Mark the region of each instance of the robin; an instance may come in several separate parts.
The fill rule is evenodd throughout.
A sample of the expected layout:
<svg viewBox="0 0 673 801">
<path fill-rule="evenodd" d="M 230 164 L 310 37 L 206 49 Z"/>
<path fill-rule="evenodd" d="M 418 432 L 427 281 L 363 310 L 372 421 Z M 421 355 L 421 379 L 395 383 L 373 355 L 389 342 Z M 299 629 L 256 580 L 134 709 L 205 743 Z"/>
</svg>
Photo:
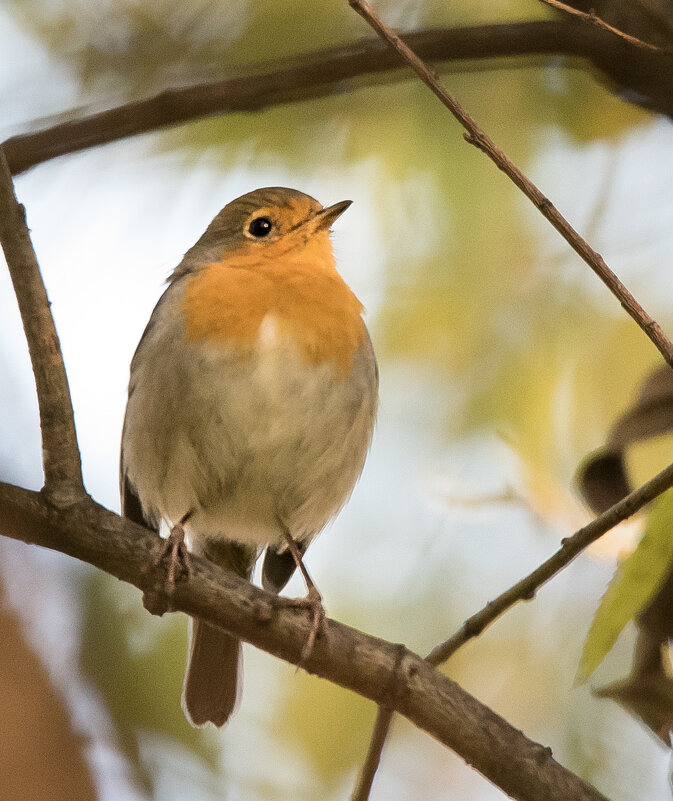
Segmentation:
<svg viewBox="0 0 673 801">
<path fill-rule="evenodd" d="M 324 208 L 312 197 L 292 189 L 271 186 L 245 194 L 223 208 L 173 272 L 143 334 L 131 364 L 128 400 L 122 436 L 120 475 L 123 515 L 158 531 L 162 522 L 168 526 L 172 554 L 186 557 L 184 541 L 190 550 L 249 580 L 258 555 L 264 550 L 262 587 L 278 593 L 291 577 L 309 543 L 340 510 L 360 475 L 371 440 L 377 406 L 378 371 L 361 304 L 337 271 L 329 235 L 331 226 L 350 204 L 349 200 Z M 241 645 L 232 635 L 203 621 L 190 618 L 189 650 L 182 697 L 183 709 L 192 725 L 224 724 L 235 708 Z M 315 588 L 309 583 L 309 602 L 321 604 Z"/>
</svg>

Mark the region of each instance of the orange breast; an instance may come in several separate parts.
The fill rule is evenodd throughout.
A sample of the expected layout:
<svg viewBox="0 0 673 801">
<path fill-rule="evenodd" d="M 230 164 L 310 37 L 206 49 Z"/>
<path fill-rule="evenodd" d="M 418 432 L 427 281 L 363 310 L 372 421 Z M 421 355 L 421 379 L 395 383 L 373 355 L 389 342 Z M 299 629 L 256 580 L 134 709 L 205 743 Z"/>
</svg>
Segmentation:
<svg viewBox="0 0 673 801">
<path fill-rule="evenodd" d="M 361 318 L 362 306 L 336 270 L 327 232 L 320 232 L 306 246 L 283 253 L 273 248 L 228 256 L 224 261 L 211 264 L 188 280 L 183 302 L 188 340 L 222 342 L 242 346 L 242 354 L 257 341 L 260 326 L 267 314 L 272 314 L 279 333 L 291 336 L 304 360 L 311 365 L 333 360 L 339 371 L 345 373 L 350 369 L 354 355 L 365 337 L 365 326 Z"/>
</svg>

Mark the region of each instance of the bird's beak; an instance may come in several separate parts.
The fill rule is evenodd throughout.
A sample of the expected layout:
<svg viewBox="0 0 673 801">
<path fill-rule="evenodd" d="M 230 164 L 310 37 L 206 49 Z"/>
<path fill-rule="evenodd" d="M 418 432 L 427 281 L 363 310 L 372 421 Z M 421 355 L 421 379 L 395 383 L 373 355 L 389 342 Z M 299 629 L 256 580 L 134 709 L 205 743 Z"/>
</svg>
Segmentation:
<svg viewBox="0 0 673 801">
<path fill-rule="evenodd" d="M 316 222 L 316 227 L 318 230 L 323 229 L 328 229 L 345 210 L 352 204 L 352 200 L 346 200 L 337 203 L 325 208 L 318 212 L 315 218 Z"/>
</svg>

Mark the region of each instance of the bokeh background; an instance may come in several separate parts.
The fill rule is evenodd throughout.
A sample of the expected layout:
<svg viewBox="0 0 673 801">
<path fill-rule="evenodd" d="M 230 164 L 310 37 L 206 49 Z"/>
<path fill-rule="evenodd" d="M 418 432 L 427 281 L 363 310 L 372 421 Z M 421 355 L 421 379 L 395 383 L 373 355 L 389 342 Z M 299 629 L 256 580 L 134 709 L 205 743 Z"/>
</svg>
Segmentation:
<svg viewBox="0 0 673 801">
<path fill-rule="evenodd" d="M 657 352 L 593 274 L 484 156 L 464 142 L 458 125 L 420 83 L 398 73 L 329 98 L 195 122 L 52 161 L 17 178 L 16 188 L 27 212 L 68 367 L 88 491 L 99 501 L 118 511 L 117 458 L 130 358 L 166 277 L 217 211 L 233 197 L 258 186 L 280 184 L 302 189 L 327 204 L 349 197 L 355 203 L 335 227 L 334 242 L 342 273 L 363 301 L 381 367 L 381 409 L 371 456 L 348 507 L 310 549 L 307 561 L 333 618 L 426 653 L 471 614 L 549 555 L 587 516 L 571 485 L 580 458 L 601 443 L 613 419 L 625 409 L 639 380 L 660 361 Z M 245 682 L 240 712 L 223 731 L 194 732 L 182 717 L 179 703 L 187 625 L 182 615 L 151 618 L 135 589 L 63 556 L 0 539 L 0 678 L 0 797 L 120 801 L 347 799 L 364 753 L 375 711 L 372 704 L 246 647 Z M 0 7 L 0 139 L 188 83 L 244 72 L 255 65 L 372 35 L 347 3 L 258 0 L 5 0 Z M 531 59 L 443 68 L 444 82 L 504 150 L 566 214 L 666 330 L 673 331 L 671 251 L 673 244 L 673 130 L 671 122 L 626 103 L 580 62 Z M 619 555 L 629 549 L 638 523 L 611 533 L 525 605 L 520 605 L 449 662 L 447 673 L 615 801 L 668 799 L 668 753 L 634 718 L 573 682 L 583 639 Z M 39 430 L 31 369 L 8 276 L 0 270 L 0 479 L 35 488 L 41 485 Z M 371 799 L 490 801 L 504 796 L 444 748 L 398 719 L 383 759 Z M 531 0 L 389 1 L 376 3 L 387 22 L 405 29 L 546 17 L 550 12 Z M 634 638 L 628 629 L 591 682 L 603 685 L 627 674 Z M 646 478 L 666 462 L 667 443 L 655 442 L 630 454 L 635 480 Z M 288 593 L 303 594 L 301 582 L 293 580 Z"/>
</svg>

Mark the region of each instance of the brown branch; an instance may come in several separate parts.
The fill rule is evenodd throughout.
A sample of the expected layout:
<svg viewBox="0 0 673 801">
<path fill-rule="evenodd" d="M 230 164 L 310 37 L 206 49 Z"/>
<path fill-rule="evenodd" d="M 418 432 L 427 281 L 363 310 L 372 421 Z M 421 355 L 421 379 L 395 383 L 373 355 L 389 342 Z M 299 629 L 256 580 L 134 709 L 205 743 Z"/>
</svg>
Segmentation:
<svg viewBox="0 0 673 801">
<path fill-rule="evenodd" d="M 58 341 L 23 216 L 12 191 L 0 200 L 1 238 L 15 281 L 36 375 L 45 448 L 45 489 L 62 492 L 55 498 L 0 484 L 0 525 L 9 536 L 50 547 L 80 558 L 142 588 L 151 606 L 161 609 L 163 578 L 152 566 L 152 558 L 162 546 L 157 536 L 115 516 L 84 496 L 69 394 Z M 575 799 L 595 801 L 603 796 L 552 760 L 550 751 L 532 742 L 408 650 L 377 640 L 330 620 L 327 637 L 318 643 L 309 661 L 308 669 L 401 713 L 462 755 L 468 762 L 513 797 L 523 799 Z M 355 75 L 393 69 L 392 55 L 368 43 L 325 54 L 319 60 L 284 71 L 171 92 L 45 131 L 9 140 L 5 149 L 15 173 L 49 158 L 188 119 L 222 111 L 254 110 L 267 105 L 297 101 L 329 93 L 339 82 Z M 177 586 L 173 607 L 213 622 L 279 657 L 297 664 L 310 624 L 289 610 L 282 611 L 273 597 L 199 559 L 187 584 Z M 488 56 L 515 54 L 516 45 L 502 35 L 504 26 L 486 26 L 495 36 Z M 570 31 L 572 27 L 530 22 L 524 30 Z M 426 39 L 428 59 L 442 32 L 415 35 Z M 539 43 L 525 52 L 559 52 L 558 40 L 543 49 Z M 7 166 L 3 162 L 2 193 L 11 188 Z M 446 33 L 464 37 L 466 30 L 445 32 L 440 44 L 446 48 Z M 483 57 L 476 48 L 468 49 L 463 58 Z M 70 502 L 67 512 L 53 500 Z"/>
<path fill-rule="evenodd" d="M 548 199 L 503 153 L 453 97 L 442 86 L 437 75 L 382 20 L 365 0 L 348 0 L 350 4 L 391 48 L 409 65 L 467 131 L 465 139 L 483 152 L 507 175 L 608 287 L 657 348 L 669 365 L 673 367 L 673 345 L 653 318 L 649 316 L 600 256 L 575 230 Z M 535 589 L 554 575 L 574 558 L 587 545 L 581 544 L 588 537 L 587 544 L 615 525 L 622 517 L 610 523 L 618 506 L 610 508 L 607 528 L 601 529 L 600 517 L 565 543 L 559 552 L 524 579 L 466 622 L 459 632 L 428 655 L 428 660 L 437 665 L 446 659 L 464 642 L 481 632 L 486 625 L 524 597 L 533 597 Z M 378 713 L 367 756 L 353 795 L 353 801 L 367 800 L 392 718 L 390 709 L 381 708 Z M 666 471 L 653 480 L 658 487 L 657 478 L 667 483 L 654 497 L 673 483 L 673 465 L 668 476 Z"/>
<path fill-rule="evenodd" d="M 14 287 L 28 344 L 36 385 L 42 434 L 42 447 L 45 488 L 54 501 L 67 504 L 84 494 L 80 457 L 76 436 L 71 399 L 59 341 L 50 310 L 50 306 L 26 223 L 24 207 L 16 200 L 11 176 L 3 153 L 0 148 L 0 239 Z"/>
<path fill-rule="evenodd" d="M 499 617 L 518 602 L 533 599 L 538 589 L 574 560 L 583 550 L 621 522 L 630 517 L 664 492 L 673 486 L 673 468 L 672 464 L 562 542 L 561 548 L 533 571 L 465 621 L 459 630 L 429 653 L 425 659 L 431 664 L 437 666 L 445 662 L 463 645 L 480 634 Z M 391 709 L 380 707 L 368 751 L 351 801 L 367 801 L 392 719 Z"/>
<path fill-rule="evenodd" d="M 283 612 L 277 598 L 205 561 L 193 557 L 188 581 L 178 584 L 170 600 L 173 608 L 218 624 L 244 640 L 340 684 L 398 712 L 462 755 L 470 764 L 513 797 L 526 801 L 544 798 L 555 801 L 571 796 L 586 801 L 599 801 L 604 797 L 553 760 L 550 751 L 531 741 L 407 649 L 377 640 L 329 620 L 326 635 L 316 642 L 307 660 L 304 649 L 313 622 L 289 608 Z M 87 496 L 82 487 L 75 428 L 65 372 L 46 293 L 25 223 L 23 210 L 14 197 L 12 178 L 0 152 L 0 237 L 16 287 L 35 373 L 41 413 L 47 492 L 37 493 L 4 484 L 0 484 L 0 531 L 14 538 L 55 549 L 86 561 L 144 590 L 146 607 L 160 614 L 167 609 L 160 555 L 164 542 L 155 534 L 104 509 Z"/>
<path fill-rule="evenodd" d="M 389 706 L 379 706 L 377 712 L 373 730 L 370 739 L 368 750 L 351 797 L 351 801 L 368 801 L 376 774 L 378 770 L 384 747 L 393 721 L 394 712 Z"/>
<path fill-rule="evenodd" d="M 454 98 L 440 84 L 437 74 L 426 65 L 381 19 L 364 0 L 349 0 L 350 4 L 365 20 L 415 72 L 466 130 L 465 140 L 486 154 L 513 182 L 607 286 L 623 307 L 655 345 L 668 364 L 673 366 L 673 345 L 656 321 L 647 313 L 600 256 L 580 235 L 561 214 L 546 196 L 512 163 Z"/>
<path fill-rule="evenodd" d="M 399 59 L 377 38 L 307 55 L 292 66 L 281 65 L 263 73 L 165 91 L 154 97 L 137 101 L 79 119 L 51 126 L 47 129 L 10 138 L 3 145 L 11 171 L 16 175 L 31 167 L 56 157 L 209 115 L 249 111 L 326 96 L 348 88 L 344 83 L 363 76 L 373 77 L 400 68 Z M 426 60 L 435 61 L 497 58 L 530 55 L 568 55 L 588 58 L 602 69 L 619 72 L 619 80 L 629 83 L 629 79 L 652 107 L 673 115 L 673 74 L 666 54 L 634 49 L 607 32 L 572 20 L 554 20 L 464 27 L 415 32 L 404 36 L 404 40 Z"/>
<path fill-rule="evenodd" d="M 517 602 L 534 598 L 538 589 L 552 578 L 580 554 L 583 550 L 621 522 L 627 519 L 664 492 L 673 486 L 673 468 L 672 464 L 572 535 L 563 540 L 561 548 L 529 574 L 465 621 L 462 627 L 452 636 L 432 650 L 427 659 L 433 665 L 443 664 L 460 647 L 469 640 L 477 636 L 489 625 Z"/>
<path fill-rule="evenodd" d="M 661 50 L 657 46 L 641 40 L 614 27 L 603 20 L 593 11 L 588 13 L 575 8 L 564 3 L 559 0 L 540 0 L 545 4 L 551 7 L 582 20 L 587 23 L 604 30 L 636 47 L 657 51 Z"/>
<path fill-rule="evenodd" d="M 606 801 L 603 795 L 555 761 L 549 749 L 533 742 L 421 658 L 401 646 L 378 639 L 329 619 L 325 636 L 319 637 L 304 667 L 311 672 L 395 710 L 453 750 L 508 795 L 521 801 Z M 42 494 L 0 483 L 0 531 L 13 538 L 54 549 L 87 562 L 141 589 L 156 609 L 166 577 L 157 564 L 164 542 L 154 533 L 117 516 L 86 497 L 66 510 L 52 506 Z M 310 614 L 279 603 L 277 597 L 260 589 L 203 559 L 193 556 L 189 579 L 177 583 L 172 609 L 207 620 L 283 660 L 298 665 L 311 625 Z"/>
</svg>

